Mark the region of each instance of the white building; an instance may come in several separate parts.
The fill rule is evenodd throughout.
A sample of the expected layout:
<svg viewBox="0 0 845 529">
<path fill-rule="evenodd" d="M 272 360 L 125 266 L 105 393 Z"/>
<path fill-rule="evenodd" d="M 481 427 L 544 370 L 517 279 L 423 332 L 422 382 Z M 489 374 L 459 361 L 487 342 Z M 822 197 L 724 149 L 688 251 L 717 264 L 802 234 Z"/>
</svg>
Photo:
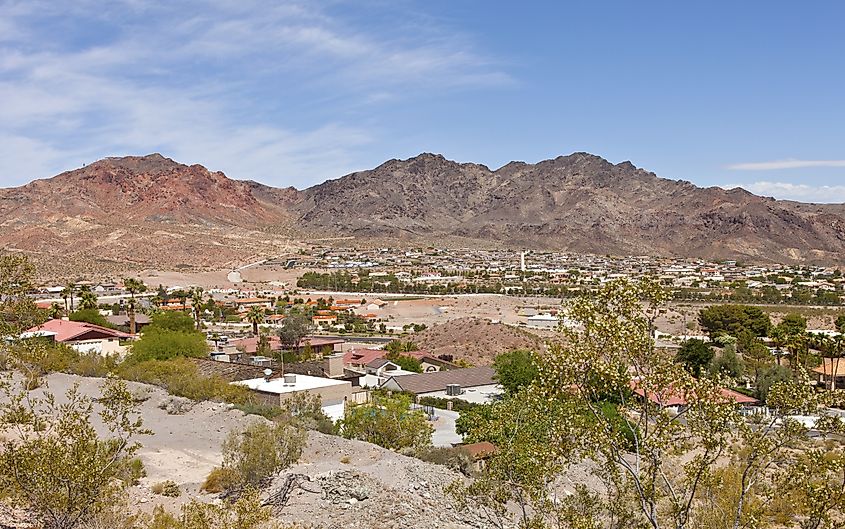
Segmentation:
<svg viewBox="0 0 845 529">
<path fill-rule="evenodd" d="M 320 396 L 322 401 L 322 411 L 333 421 L 342 420 L 345 413 L 345 405 L 352 392 L 351 382 L 307 375 L 293 374 L 286 374 L 277 378 L 259 378 L 233 382 L 232 384 L 242 385 L 247 387 L 260 395 L 263 402 L 270 405 L 280 405 L 287 398 L 298 392 L 304 392 Z"/>
</svg>

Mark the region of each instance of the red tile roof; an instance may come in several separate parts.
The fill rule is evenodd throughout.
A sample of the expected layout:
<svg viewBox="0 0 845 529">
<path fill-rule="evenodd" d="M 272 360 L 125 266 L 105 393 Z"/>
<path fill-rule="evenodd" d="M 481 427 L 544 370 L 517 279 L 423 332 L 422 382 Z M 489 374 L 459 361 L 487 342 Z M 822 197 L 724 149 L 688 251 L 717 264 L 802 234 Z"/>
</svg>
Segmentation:
<svg viewBox="0 0 845 529">
<path fill-rule="evenodd" d="M 666 407 L 675 406 L 682 406 L 688 404 L 685 396 L 676 391 L 672 388 L 668 388 L 660 393 L 648 393 L 649 400 L 658 405 Z M 759 404 L 758 400 L 735 391 L 725 388 L 720 388 L 721 395 L 728 401 L 732 401 L 737 404 Z M 642 388 L 638 386 L 636 381 L 631 382 L 633 392 L 641 397 L 645 397 L 645 392 Z"/>
<path fill-rule="evenodd" d="M 58 319 L 52 319 L 39 326 L 31 328 L 26 332 L 35 332 L 44 331 L 56 333 L 55 340 L 58 342 L 66 342 L 81 339 L 85 339 L 83 336 L 89 333 L 96 333 L 107 337 L 118 338 L 131 338 L 132 335 L 115 330 L 85 322 L 80 322 Z"/>
<path fill-rule="evenodd" d="M 345 353 L 343 361 L 344 365 L 366 365 L 377 359 L 383 358 L 387 351 L 380 349 L 353 349 Z"/>
</svg>

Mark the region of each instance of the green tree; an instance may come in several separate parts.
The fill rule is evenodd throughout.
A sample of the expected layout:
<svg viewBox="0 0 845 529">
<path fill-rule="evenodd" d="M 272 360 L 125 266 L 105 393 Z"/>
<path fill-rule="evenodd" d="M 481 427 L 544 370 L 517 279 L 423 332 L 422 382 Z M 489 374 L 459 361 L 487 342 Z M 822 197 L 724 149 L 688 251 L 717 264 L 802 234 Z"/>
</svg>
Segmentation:
<svg viewBox="0 0 845 529">
<path fill-rule="evenodd" d="M 283 320 L 277 331 L 282 348 L 286 350 L 292 350 L 296 349 L 304 338 L 314 331 L 314 327 L 311 319 L 304 315 L 298 314 L 291 314 Z"/>
<path fill-rule="evenodd" d="M 787 494 L 779 477 L 800 465 L 801 450 L 794 450 L 807 440 L 807 428 L 791 416 L 818 409 L 828 399 L 827 392 L 816 392 L 805 380 L 776 382 L 768 390 L 769 415 L 743 416 L 733 401 L 726 398 L 718 381 L 705 377 L 697 378 L 654 347 L 653 330 L 666 293 L 649 280 L 639 282 L 613 281 L 570 302 L 566 316 L 580 325 L 561 329 L 562 340 L 539 352 L 538 377 L 532 385 L 522 391 L 523 404 L 502 408 L 502 421 L 517 437 L 524 429 L 529 442 L 538 416 L 545 419 L 542 430 L 553 440 L 526 452 L 502 452 L 502 466 L 539 461 L 564 471 L 571 462 L 586 459 L 595 465 L 594 477 L 602 481 L 601 494 L 582 490 L 564 502 L 549 495 L 547 485 L 559 479 L 560 473 L 546 474 L 540 469 L 529 482 L 514 488 L 492 468 L 481 476 L 474 494 L 463 494 L 463 499 L 486 506 L 506 506 L 513 500 L 508 490 L 526 490 L 521 528 L 569 527 L 590 528 L 640 527 L 684 529 L 710 527 L 757 528 L 777 514 L 776 500 Z M 841 418 L 825 417 L 814 425 L 827 433 L 843 430 Z M 717 512 L 706 493 L 716 487 L 727 500 Z M 736 481 L 712 481 L 728 468 Z M 555 412 L 547 411 L 551 403 L 561 403 Z M 679 408 L 669 405 L 678 399 L 685 404 Z M 710 525 L 717 515 L 722 525 Z M 615 411 L 607 409 L 612 397 Z M 795 527 L 800 521 L 789 517 Z M 473 439 L 473 427 L 467 437 Z"/>
<path fill-rule="evenodd" d="M 108 322 L 104 316 L 95 308 L 93 309 L 81 309 L 71 313 L 67 318 L 72 321 L 85 322 L 108 328 L 113 328 L 114 326 Z"/>
<path fill-rule="evenodd" d="M 45 321 L 46 313 L 38 308 L 33 299 L 27 294 L 34 287 L 35 269 L 27 257 L 15 254 L 0 253 L 0 336 L 17 336 L 22 332 Z"/>
<path fill-rule="evenodd" d="M 394 340 L 385 345 L 385 350 L 389 352 L 389 353 L 398 354 L 407 352 L 418 351 L 419 347 L 412 341 Z"/>
<path fill-rule="evenodd" d="M 0 431 L 10 435 L 3 441 L 0 453 L 0 480 L 4 493 L 36 514 L 47 529 L 73 529 L 90 521 L 100 512 L 119 499 L 128 484 L 127 476 L 133 454 L 138 450 L 137 436 L 145 433 L 133 399 L 124 382 L 109 377 L 103 384 L 98 402 L 100 419 L 108 435 L 101 439 L 92 421 L 94 410 L 92 400 L 80 393 L 77 387 L 70 388 L 61 404 L 48 392 L 41 398 L 15 389 L 7 379 L 0 388 L 6 398 L 0 406 Z"/>
<path fill-rule="evenodd" d="M 785 315 L 781 321 L 777 326 L 777 328 L 782 330 L 787 335 L 793 335 L 805 333 L 807 329 L 807 319 L 796 313 L 790 313 Z"/>
<path fill-rule="evenodd" d="M 341 434 L 346 438 L 357 439 L 395 450 L 408 447 L 424 447 L 430 445 L 433 429 L 422 410 L 410 410 L 411 398 L 404 395 L 398 395 L 391 397 L 375 395 L 370 403 L 347 407 L 346 415 L 340 424 Z"/>
<path fill-rule="evenodd" d="M 203 299 L 203 289 L 200 287 L 193 287 L 190 292 L 191 296 L 192 310 L 194 317 L 197 331 L 201 329 L 202 321 Z"/>
<path fill-rule="evenodd" d="M 61 292 L 61 295 L 65 302 L 65 308 L 67 313 L 73 312 L 75 310 L 74 301 L 74 296 L 76 292 L 77 288 L 77 282 L 69 281 L 65 286 Z"/>
<path fill-rule="evenodd" d="M 701 310 L 699 314 L 699 324 L 708 334 L 712 338 L 722 334 L 727 334 L 735 337 L 743 330 L 748 330 L 756 336 L 766 336 L 771 326 L 770 317 L 758 307 L 743 305 L 727 305 L 714 305 Z"/>
<path fill-rule="evenodd" d="M 515 393 L 522 388 L 530 385 L 537 376 L 538 372 L 535 362 L 534 355 L 530 350 L 518 349 L 512 351 L 501 353 L 495 357 L 493 365 L 495 372 L 494 379 L 510 394 Z"/>
<path fill-rule="evenodd" d="M 835 326 L 837 330 L 841 333 L 845 333 L 845 314 L 839 314 L 836 318 L 835 322 Z"/>
<path fill-rule="evenodd" d="M 413 357 L 405 355 L 398 354 L 388 358 L 388 359 L 398 365 L 403 370 L 412 372 L 421 373 L 422 371 L 422 365 L 421 361 Z"/>
<path fill-rule="evenodd" d="M 266 316 L 265 312 L 263 308 L 256 306 L 252 306 L 248 311 L 246 315 L 247 321 L 251 323 L 253 331 L 253 335 L 258 336 L 258 325 L 264 323 Z"/>
<path fill-rule="evenodd" d="M 130 298 L 127 301 L 127 313 L 129 321 L 129 330 L 130 334 L 136 334 L 137 331 L 135 319 L 137 304 L 136 295 L 145 292 L 147 288 L 145 284 L 140 279 L 132 278 L 125 278 L 123 281 L 125 290 L 130 294 Z"/>
<path fill-rule="evenodd" d="M 170 311 L 166 312 L 159 312 L 152 315 L 150 324 L 146 327 L 144 332 L 168 331 L 201 334 L 196 332 L 193 319 L 187 314 L 181 311 Z"/>
<path fill-rule="evenodd" d="M 708 342 L 698 339 L 693 338 L 685 341 L 682 345 L 675 357 L 675 361 L 681 364 L 695 377 L 699 377 L 702 370 L 706 368 L 713 359 L 714 355 L 713 349 Z"/>
<path fill-rule="evenodd" d="M 87 285 L 79 287 L 79 297 L 80 301 L 79 308 L 82 310 L 89 310 L 98 308 L 98 299 L 96 295 Z"/>
</svg>

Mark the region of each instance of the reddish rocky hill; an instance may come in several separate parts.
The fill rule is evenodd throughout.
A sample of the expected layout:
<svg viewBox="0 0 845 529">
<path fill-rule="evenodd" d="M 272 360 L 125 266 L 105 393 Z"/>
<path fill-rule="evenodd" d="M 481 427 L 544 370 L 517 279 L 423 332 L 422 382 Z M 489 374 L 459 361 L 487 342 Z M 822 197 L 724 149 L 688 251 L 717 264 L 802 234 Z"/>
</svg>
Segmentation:
<svg viewBox="0 0 845 529">
<path fill-rule="evenodd" d="M 293 217 L 289 206 L 299 200 L 299 192 L 293 188 L 277 189 L 256 183 L 230 179 L 220 172 L 212 172 L 199 165 L 186 166 L 157 154 L 140 157 L 108 158 L 49 179 L 37 180 L 20 187 L 0 190 L 0 243 L 5 249 L 21 250 L 33 255 L 42 271 L 49 275 L 61 275 L 63 267 L 95 272 L 126 268 L 204 266 L 217 267 L 241 262 L 245 259 L 285 247 Z"/>
<path fill-rule="evenodd" d="M 804 204 L 759 197 L 740 189 L 700 188 L 688 182 L 663 179 L 628 162 L 613 164 L 595 155 L 577 153 L 533 164 L 514 161 L 494 171 L 480 164 L 450 162 L 439 155 L 425 154 L 406 160 L 391 160 L 374 169 L 353 173 L 302 191 L 231 179 L 199 165 L 186 166 L 157 154 L 104 159 L 91 165 L 16 188 L 0 189 L 0 243 L 5 249 L 20 250 L 35 256 L 44 271 L 60 272 L 68 266 L 93 272 L 118 268 L 224 267 L 289 250 L 292 242 L 318 234 L 322 237 L 351 234 L 358 245 L 418 243 L 507 246 L 595 253 L 634 254 L 790 262 L 842 263 L 845 247 L 845 205 Z"/>
</svg>

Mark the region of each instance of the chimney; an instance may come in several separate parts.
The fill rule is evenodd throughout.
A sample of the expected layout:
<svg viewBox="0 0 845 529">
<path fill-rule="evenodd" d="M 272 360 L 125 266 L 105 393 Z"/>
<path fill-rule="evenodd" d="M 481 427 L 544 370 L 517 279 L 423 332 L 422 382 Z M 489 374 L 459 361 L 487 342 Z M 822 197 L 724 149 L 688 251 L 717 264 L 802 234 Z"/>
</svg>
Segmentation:
<svg viewBox="0 0 845 529">
<path fill-rule="evenodd" d="M 344 371 L 343 358 L 343 353 L 337 353 L 324 358 L 324 370 L 326 375 L 330 378 L 335 378 L 343 376 Z"/>
</svg>

